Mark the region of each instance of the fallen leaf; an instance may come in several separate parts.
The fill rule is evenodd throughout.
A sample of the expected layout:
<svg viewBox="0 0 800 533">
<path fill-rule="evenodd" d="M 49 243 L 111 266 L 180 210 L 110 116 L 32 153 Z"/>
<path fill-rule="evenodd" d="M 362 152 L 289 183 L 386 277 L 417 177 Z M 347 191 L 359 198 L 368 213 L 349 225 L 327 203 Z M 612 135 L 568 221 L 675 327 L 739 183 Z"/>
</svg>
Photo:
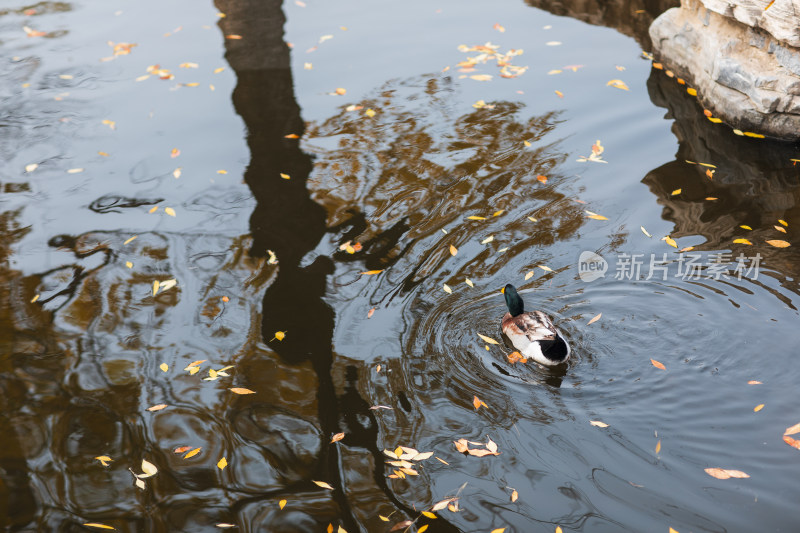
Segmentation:
<svg viewBox="0 0 800 533">
<path fill-rule="evenodd" d="M 228 463 L 225 457 L 222 457 L 217 463 L 217 465 L 216 465 L 220 470 L 224 470 Z"/>
<path fill-rule="evenodd" d="M 564 94 L 559 90 L 554 90 L 555 94 L 560 98 L 563 98 L 564 96 Z"/>
<path fill-rule="evenodd" d="M 750 380 L 749 382 L 748 380 L 748 385 L 758 385 L 763 383 L 760 381 L 754 380 Z"/>
<path fill-rule="evenodd" d="M 781 240 L 767 240 L 766 242 L 772 246 L 779 248 L 783 248 L 791 246 L 789 242 Z"/>
<path fill-rule="evenodd" d="M 80 173 L 84 171 L 84 168 L 73 168 L 67 170 L 67 173 L 72 174 Z"/>
<path fill-rule="evenodd" d="M 164 210 L 167 215 L 174 217 L 176 216 L 176 213 L 173 208 L 169 207 L 165 207 Z"/>
<path fill-rule="evenodd" d="M 476 216 L 468 216 L 467 219 L 472 220 L 486 220 L 486 217 Z"/>
<path fill-rule="evenodd" d="M 141 468 L 145 475 L 149 477 L 155 475 L 158 471 L 157 467 L 148 461 L 143 459 L 141 464 Z M 143 475 L 138 477 L 144 477 Z"/>
<path fill-rule="evenodd" d="M 642 232 L 649 238 L 653 237 L 652 236 L 643 226 L 640 226 Z"/>
<path fill-rule="evenodd" d="M 360 273 L 363 275 L 375 275 L 380 273 L 383 272 L 383 269 L 379 270 L 371 270 L 363 272 Z"/>
<path fill-rule="evenodd" d="M 286 336 L 286 332 L 284 331 L 278 331 L 276 332 L 275 333 L 274 338 L 280 341 L 284 340 L 284 339 Z"/>
<path fill-rule="evenodd" d="M 783 227 L 775 225 L 772 227 L 778 231 L 784 233 L 786 233 L 786 231 Z"/>
<path fill-rule="evenodd" d="M 481 334 L 477 335 L 485 342 L 496 345 L 500 343 L 499 342 L 490 337 L 485 336 Z"/>
<path fill-rule="evenodd" d="M 458 252 L 458 250 L 455 246 L 451 245 L 449 247 L 450 254 L 453 256 L 456 256 Z"/>
<path fill-rule="evenodd" d="M 587 324 L 587 326 L 597 321 L 601 318 L 602 314 L 602 312 L 591 319 Z"/>
<path fill-rule="evenodd" d="M 187 454 L 183 456 L 183 459 L 188 459 L 197 455 L 201 452 L 202 448 L 196 448 L 186 453 Z"/>
<path fill-rule="evenodd" d="M 84 523 L 83 526 L 110 530 L 115 530 L 115 528 L 101 523 Z"/>
<path fill-rule="evenodd" d="M 476 410 L 483 406 L 483 407 L 488 409 L 488 407 L 485 402 L 481 400 L 476 396 L 474 396 L 473 401 L 473 405 Z"/>
<path fill-rule="evenodd" d="M 704 469 L 707 474 L 718 479 L 741 478 L 749 478 L 750 476 L 742 471 L 725 469 L 719 468 L 707 468 Z"/>
<path fill-rule="evenodd" d="M 764 405 L 765 404 L 759 404 L 754 408 L 754 412 L 758 412 L 763 409 Z"/>
<path fill-rule="evenodd" d="M 286 180 L 289 180 L 290 178 L 290 176 L 289 175 L 284 173 L 280 173 L 280 177 Z"/>
<path fill-rule="evenodd" d="M 491 531 L 491 533 L 505 533 L 503 532 L 507 529 L 504 527 L 502 528 L 497 528 Z"/>
<path fill-rule="evenodd" d="M 466 278 L 465 281 L 466 284 L 470 287 L 474 288 L 474 285 L 472 281 L 468 278 Z"/>
<path fill-rule="evenodd" d="M 234 524 L 226 523 L 220 523 L 216 524 L 216 527 L 221 528 L 231 528 L 238 527 Z"/>
<path fill-rule="evenodd" d="M 471 75 L 470 78 L 475 80 L 478 81 L 490 81 L 492 78 L 492 76 L 487 74 L 477 74 L 475 75 Z"/>
<path fill-rule="evenodd" d="M 95 457 L 96 460 L 100 461 L 103 466 L 109 466 L 109 463 L 113 461 L 111 457 L 104 455 L 102 456 Z"/>
<path fill-rule="evenodd" d="M 781 225 L 786 226 L 788 227 L 788 223 L 785 221 L 781 219 L 778 220 L 778 221 Z"/>
<path fill-rule="evenodd" d="M 659 439 L 657 443 L 655 448 L 655 452 L 656 454 L 660 453 L 661 447 L 661 440 Z"/>
<path fill-rule="evenodd" d="M 490 236 L 486 238 L 481 241 L 481 244 L 487 244 L 493 241 L 494 239 L 493 235 L 490 235 Z"/>
<path fill-rule="evenodd" d="M 511 494 L 511 501 L 512 503 L 517 501 L 518 497 L 518 493 L 517 490 L 513 490 Z"/>
<path fill-rule="evenodd" d="M 786 429 L 786 430 L 783 435 L 792 435 L 798 433 L 800 433 L 800 423 L 799 423 Z"/>
<path fill-rule="evenodd" d="M 149 407 L 145 410 L 150 411 L 152 412 L 161 410 L 167 407 L 167 404 L 160 404 Z"/>
<path fill-rule="evenodd" d="M 598 220 L 608 220 L 608 218 L 604 216 L 597 214 L 589 214 L 591 215 L 587 215 L 587 218 Z"/>
<path fill-rule="evenodd" d="M 333 436 L 330 442 L 330 443 L 334 443 L 335 442 L 340 441 L 344 438 L 345 434 L 344 432 L 341 432 L 334 435 Z"/>
<path fill-rule="evenodd" d="M 659 369 L 666 370 L 665 366 L 660 362 L 653 359 L 650 359 L 652 365 Z"/>
<path fill-rule="evenodd" d="M 672 196 L 677 195 L 679 195 L 682 191 L 682 189 L 678 188 L 680 189 L 673 190 L 671 193 Z"/>
<path fill-rule="evenodd" d="M 452 294 L 452 290 L 447 284 L 443 284 L 443 286 L 442 287 L 445 292 L 449 294 Z"/>
<path fill-rule="evenodd" d="M 609 426 L 609 425 L 601 421 L 590 421 L 590 424 L 593 426 L 604 428 L 610 427 Z"/>
<path fill-rule="evenodd" d="M 338 95 L 345 95 L 346 93 L 346 89 L 341 87 L 335 89 L 335 94 Z"/>
<path fill-rule="evenodd" d="M 287 500 L 285 499 L 283 499 L 279 501 L 279 508 L 282 510 L 285 506 L 287 502 Z"/>
<path fill-rule="evenodd" d="M 530 271 L 525 275 L 524 280 L 526 281 L 528 280 L 535 275 L 535 273 L 534 271 Z"/>
<path fill-rule="evenodd" d="M 547 181 L 547 177 L 543 175 L 537 175 L 537 180 L 541 182 L 542 183 L 546 183 Z"/>
<path fill-rule="evenodd" d="M 752 230 L 752 228 L 750 226 L 746 225 L 741 225 L 738 227 L 748 230 Z"/>
<path fill-rule="evenodd" d="M 787 435 L 784 435 L 783 438 L 784 442 L 793 447 L 797 449 L 800 449 L 800 440 L 797 440 Z"/>
<path fill-rule="evenodd" d="M 180 446 L 182 447 L 178 447 L 173 450 L 173 453 L 177 454 L 181 454 L 191 449 L 191 446 Z"/>
<path fill-rule="evenodd" d="M 334 487 L 333 487 L 329 484 L 325 482 L 321 481 L 312 480 L 313 483 L 322 488 L 324 488 L 330 490 L 334 490 Z"/>
<path fill-rule="evenodd" d="M 620 89 L 628 91 L 629 87 L 621 80 L 618 79 L 614 79 L 607 82 L 607 86 L 611 86 Z"/>
<path fill-rule="evenodd" d="M 230 390 L 236 394 L 242 395 L 253 394 L 256 392 L 246 388 L 244 388 L 243 388 L 236 387 L 228 389 Z"/>
<path fill-rule="evenodd" d="M 171 158 L 175 158 L 179 156 L 181 152 L 180 151 L 179 149 L 175 148 L 174 147 L 171 151 Z"/>
<path fill-rule="evenodd" d="M 751 243 L 748 239 L 741 238 L 739 238 L 733 240 L 733 243 L 740 244 L 752 245 L 752 241 Z"/>
<path fill-rule="evenodd" d="M 25 170 L 29 173 L 32 172 L 37 169 L 39 165 L 35 163 L 31 164 L 29 164 L 25 166 Z"/>
</svg>

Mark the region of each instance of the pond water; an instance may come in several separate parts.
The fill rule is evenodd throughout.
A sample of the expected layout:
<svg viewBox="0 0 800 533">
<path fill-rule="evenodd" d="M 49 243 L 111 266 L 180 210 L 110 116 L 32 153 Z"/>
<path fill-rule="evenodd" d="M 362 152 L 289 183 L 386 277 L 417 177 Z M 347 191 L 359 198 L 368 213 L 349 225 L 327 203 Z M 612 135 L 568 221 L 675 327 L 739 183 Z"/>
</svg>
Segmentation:
<svg viewBox="0 0 800 533">
<path fill-rule="evenodd" d="M 490 3 L 331 1 L 102 2 L 7 3 L 0 11 L 0 185 L 2 192 L 0 414 L 0 519 L 6 531 L 215 531 L 233 526 L 242 531 L 515 531 L 795 531 L 800 452 L 784 442 L 784 431 L 800 421 L 796 400 L 800 199 L 799 147 L 740 135 L 708 119 L 685 87 L 647 58 L 647 25 L 664 5 L 563 3 L 543 9 L 514 0 Z M 551 314 L 573 346 L 573 359 L 561 369 L 507 361 L 512 347 L 499 331 L 505 283 L 515 283 L 528 305 Z M 715 479 L 706 470 L 736 470 L 732 479 Z M 473 454 L 458 452 L 464 438 Z"/>
</svg>

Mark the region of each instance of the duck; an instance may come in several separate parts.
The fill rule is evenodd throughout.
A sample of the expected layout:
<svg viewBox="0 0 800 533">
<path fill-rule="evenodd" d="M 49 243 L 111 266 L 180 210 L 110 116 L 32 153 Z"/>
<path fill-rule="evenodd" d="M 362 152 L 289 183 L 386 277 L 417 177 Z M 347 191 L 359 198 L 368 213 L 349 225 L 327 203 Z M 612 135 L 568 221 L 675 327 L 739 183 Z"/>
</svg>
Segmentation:
<svg viewBox="0 0 800 533">
<path fill-rule="evenodd" d="M 526 358 L 530 358 L 543 366 L 554 366 L 565 363 L 569 359 L 571 352 L 570 347 L 559 330 L 555 327 L 551 319 L 544 312 L 537 310 L 526 312 L 524 308 L 524 303 L 513 284 L 507 284 L 504 288 L 503 292 L 508 311 L 502 318 L 501 327 L 503 332 L 511 341 L 514 347 Z"/>
</svg>

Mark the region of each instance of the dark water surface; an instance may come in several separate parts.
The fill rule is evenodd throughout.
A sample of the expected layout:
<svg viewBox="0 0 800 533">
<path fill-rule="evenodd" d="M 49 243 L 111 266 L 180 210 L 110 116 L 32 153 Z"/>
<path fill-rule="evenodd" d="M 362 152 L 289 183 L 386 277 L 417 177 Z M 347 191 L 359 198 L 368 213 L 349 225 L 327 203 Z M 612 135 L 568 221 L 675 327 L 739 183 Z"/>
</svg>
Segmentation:
<svg viewBox="0 0 800 533">
<path fill-rule="evenodd" d="M 797 531 L 800 453 L 782 440 L 786 428 L 800 422 L 797 391 L 800 166 L 798 147 L 740 136 L 708 120 L 682 86 L 642 56 L 648 22 L 671 3 L 542 6 L 556 15 L 521 2 L 331 2 L 114 0 L 106 2 L 6 3 L 0 10 L 0 80 L 1 304 L 0 518 L 6 531 L 84 531 L 99 523 L 123 531 L 216 531 L 227 523 L 247 532 L 386 531 L 404 520 L 416 520 L 409 531 L 632 531 Z M 505 307 L 498 288 L 516 283 L 527 303 L 554 316 L 575 349 L 566 369 L 508 363 L 498 324 Z M 494 60 L 463 73 L 456 64 L 480 53 L 458 50 L 488 42 L 525 52 L 509 61 L 529 69 L 517 78 L 503 79 Z M 400 446 L 434 454 L 399 476 L 384 452 Z M 578 274 L 583 251 L 599 253 L 609 263 L 605 277 L 587 283 Z M 452 442 L 463 437 L 479 450 L 491 439 L 500 455 L 464 456 Z M 751 477 L 715 480 L 706 468 L 741 470 Z M 419 514 L 448 498 L 457 498 L 434 519 Z M 582 161 L 600 139 L 605 162 Z M 144 459 L 158 470 L 136 488 Z M 746 273 L 735 275 L 739 253 Z M 629 91 L 607 85 L 621 79 Z M 488 346 L 477 334 L 501 341 Z"/>
</svg>

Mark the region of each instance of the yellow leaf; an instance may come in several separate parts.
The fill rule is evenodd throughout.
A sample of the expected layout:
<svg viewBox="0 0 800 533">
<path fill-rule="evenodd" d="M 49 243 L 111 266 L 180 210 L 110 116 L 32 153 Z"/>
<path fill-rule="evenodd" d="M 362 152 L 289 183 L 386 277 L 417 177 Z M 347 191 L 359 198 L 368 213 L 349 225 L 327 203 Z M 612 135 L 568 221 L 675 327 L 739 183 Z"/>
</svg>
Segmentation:
<svg viewBox="0 0 800 533">
<path fill-rule="evenodd" d="M 289 181 L 290 177 L 289 175 L 284 173 L 280 173 L 280 177 Z"/>
<path fill-rule="evenodd" d="M 529 147 L 531 146 L 531 143 L 529 141 L 525 140 L 523 142 L 524 146 Z"/>
<path fill-rule="evenodd" d="M 369 117 L 371 118 L 375 116 L 376 112 L 374 110 L 367 108 L 369 109 L 366 109 L 364 114 Z"/>
<path fill-rule="evenodd" d="M 390 520 L 389 518 L 382 515 L 378 515 L 381 520 L 385 522 L 388 522 Z"/>
<path fill-rule="evenodd" d="M 525 275 L 524 280 L 528 281 L 527 280 L 534 276 L 534 271 L 530 271 Z"/>
<path fill-rule="evenodd" d="M 282 510 L 285 506 L 287 502 L 287 500 L 285 499 L 283 499 L 279 501 L 279 508 Z"/>
<path fill-rule="evenodd" d="M 652 236 L 643 226 L 640 226 L 641 229 L 644 234 L 649 238 L 653 237 Z"/>
<path fill-rule="evenodd" d="M 778 220 L 778 221 L 781 225 L 786 226 L 788 227 L 788 223 L 785 221 L 781 219 Z"/>
<path fill-rule="evenodd" d="M 778 231 L 784 233 L 786 233 L 786 231 L 783 227 L 775 225 L 772 227 Z"/>
<path fill-rule="evenodd" d="M 170 216 L 175 217 L 176 215 L 176 213 L 173 208 L 169 207 L 165 207 L 165 213 L 169 215 Z"/>
<path fill-rule="evenodd" d="M 590 424 L 597 427 L 605 428 L 609 427 L 609 425 L 601 421 L 590 421 Z"/>
<path fill-rule="evenodd" d="M 434 513 L 427 511 L 422 511 L 422 515 L 432 519 L 436 519 L 437 517 Z"/>
<path fill-rule="evenodd" d="M 669 529 L 669 533 L 679 533 L 678 531 L 671 527 Z"/>
<path fill-rule="evenodd" d="M 548 272 L 553 272 L 553 271 L 550 267 L 543 265 L 537 265 L 537 267 Z"/>
<path fill-rule="evenodd" d="M 714 117 L 707 117 L 709 121 L 710 121 L 713 123 L 721 123 L 722 121 L 721 119 Z"/>
<path fill-rule="evenodd" d="M 154 281 L 153 284 L 152 293 L 153 291 L 153 296 L 157 295 L 160 286 L 160 282 L 158 281 Z"/>
<path fill-rule="evenodd" d="M 84 523 L 83 526 L 110 530 L 115 530 L 115 528 L 114 527 L 99 523 Z"/>
<path fill-rule="evenodd" d="M 559 526 L 557 526 L 555 532 L 556 533 L 563 533 L 561 527 Z"/>
<path fill-rule="evenodd" d="M 236 394 L 243 395 L 251 394 L 255 394 L 255 391 L 245 388 L 234 387 L 229 389 L 230 390 Z"/>
<path fill-rule="evenodd" d="M 749 137 L 756 138 L 765 138 L 765 136 L 761 134 L 750 132 L 744 132 L 744 135 Z"/>
<path fill-rule="evenodd" d="M 765 404 L 759 404 L 754 408 L 754 412 L 758 412 L 763 409 L 764 405 Z"/>
<path fill-rule="evenodd" d="M 199 454 L 202 448 L 196 448 L 186 453 L 183 457 L 183 459 L 188 459 L 195 456 Z"/>
<path fill-rule="evenodd" d="M 564 96 L 563 92 L 562 92 L 559 90 L 554 90 L 555 94 L 560 98 L 563 98 Z"/>
<path fill-rule="evenodd" d="M 499 342 L 490 337 L 482 335 L 483 334 L 478 334 L 479 337 L 485 342 L 490 344 L 497 345 L 499 344 Z"/>
<path fill-rule="evenodd" d="M 35 303 L 40 298 L 40 294 L 36 294 L 31 300 L 30 303 Z"/>
<path fill-rule="evenodd" d="M 330 442 L 330 443 L 334 443 L 335 442 L 340 441 L 344 438 L 345 434 L 344 432 L 341 432 L 334 435 L 333 436 Z"/>
<path fill-rule="evenodd" d="M 604 216 L 596 214 L 591 214 L 593 215 L 587 215 L 587 218 L 598 220 L 608 220 L 608 218 Z"/>
<path fill-rule="evenodd" d="M 220 169 L 216 171 L 218 174 L 225 175 L 229 172 L 228 171 L 223 169 Z"/>
<path fill-rule="evenodd" d="M 697 93 L 696 89 L 692 88 L 687 88 L 687 93 L 693 96 L 696 96 L 697 94 Z"/>
<path fill-rule="evenodd" d="M 158 210 L 158 206 L 154 206 L 147 212 L 151 214 L 157 211 Z"/>
<path fill-rule="evenodd" d="M 458 250 L 455 246 L 451 245 L 449 247 L 450 254 L 453 256 L 456 256 L 458 252 Z"/>
<path fill-rule="evenodd" d="M 481 244 L 488 244 L 488 243 L 493 241 L 494 239 L 493 235 L 490 235 L 490 236 L 486 238 L 481 241 Z"/>
<path fill-rule="evenodd" d="M 505 211 L 506 210 L 502 209 L 495 212 L 494 212 L 492 216 L 495 217 L 502 215 Z"/>
<path fill-rule="evenodd" d="M 452 290 L 447 284 L 443 284 L 443 289 L 446 293 L 451 294 L 452 294 Z"/>
<path fill-rule="evenodd" d="M 383 272 L 383 269 L 379 270 L 373 270 L 362 272 L 360 273 L 363 275 L 375 275 L 380 273 Z"/>
<path fill-rule="evenodd" d="M 655 448 L 655 452 L 656 454 L 660 453 L 661 447 L 661 440 L 659 439 L 657 443 Z"/>
<path fill-rule="evenodd" d="M 169 368 L 169 367 L 166 363 L 162 363 L 159 368 L 164 372 L 167 372 Z"/>
<path fill-rule="evenodd" d="M 468 278 L 466 278 L 465 281 L 465 283 L 469 286 L 474 288 L 474 285 L 472 281 Z"/>
<path fill-rule="evenodd" d="M 504 527 L 502 528 L 498 528 L 491 531 L 491 533 L 502 533 L 504 532 L 506 528 Z"/>
<path fill-rule="evenodd" d="M 677 248 L 677 244 L 675 240 L 668 236 L 663 239 L 669 245 L 675 248 Z"/>
<path fill-rule="evenodd" d="M 486 220 L 486 217 L 474 216 L 468 216 L 467 219 L 472 220 Z"/>
<path fill-rule="evenodd" d="M 738 238 L 733 240 L 733 243 L 740 244 L 752 245 L 752 243 L 747 239 L 742 238 Z"/>
<path fill-rule="evenodd" d="M 607 86 L 611 86 L 620 89 L 628 91 L 629 89 L 627 85 L 621 80 L 617 79 L 614 79 L 607 82 Z"/>
<path fill-rule="evenodd" d="M 428 524 L 425 524 L 418 529 L 418 533 L 422 533 L 426 531 L 428 531 L 427 530 L 429 526 Z"/>
<path fill-rule="evenodd" d="M 518 494 L 517 490 L 513 490 L 511 494 L 511 502 L 516 502 L 518 498 Z"/>
<path fill-rule="evenodd" d="M 750 226 L 746 225 L 741 225 L 738 227 L 740 227 L 747 230 L 752 230 L 752 228 Z"/>
<path fill-rule="evenodd" d="M 152 412 L 161 410 L 167 407 L 167 404 L 160 404 L 149 407 L 145 410 L 150 411 Z"/>
<path fill-rule="evenodd" d="M 328 489 L 329 490 L 333 490 L 334 488 L 329 484 L 325 482 L 321 481 L 312 480 L 313 483 L 322 488 Z"/>
<path fill-rule="evenodd" d="M 212 72 L 215 74 L 217 74 L 225 70 L 225 67 L 218 67 Z"/>
<path fill-rule="evenodd" d="M 108 157 L 110 155 L 107 153 L 102 151 L 98 151 L 98 154 L 104 157 Z"/>
<path fill-rule="evenodd" d="M 492 76 L 487 74 L 474 74 L 476 75 L 471 75 L 470 78 L 473 79 L 477 81 L 490 81 L 492 78 Z"/>
<path fill-rule="evenodd" d="M 224 468 L 228 465 L 227 461 L 225 457 L 223 457 L 217 462 L 217 466 L 220 470 L 224 470 Z"/>
<path fill-rule="evenodd" d="M 680 194 L 682 191 L 682 189 L 678 188 L 680 189 L 673 190 L 671 193 L 672 196 Z"/>
<path fill-rule="evenodd" d="M 346 93 L 346 89 L 344 88 L 336 88 L 335 93 L 337 95 L 345 95 Z"/>
<path fill-rule="evenodd" d="M 791 246 L 787 241 L 779 240 L 767 240 L 766 242 L 772 246 L 779 248 L 783 248 Z"/>
<path fill-rule="evenodd" d="M 286 334 L 286 332 L 282 331 L 277 331 L 275 334 L 275 338 L 280 341 L 281 341 L 285 338 Z"/>
</svg>

